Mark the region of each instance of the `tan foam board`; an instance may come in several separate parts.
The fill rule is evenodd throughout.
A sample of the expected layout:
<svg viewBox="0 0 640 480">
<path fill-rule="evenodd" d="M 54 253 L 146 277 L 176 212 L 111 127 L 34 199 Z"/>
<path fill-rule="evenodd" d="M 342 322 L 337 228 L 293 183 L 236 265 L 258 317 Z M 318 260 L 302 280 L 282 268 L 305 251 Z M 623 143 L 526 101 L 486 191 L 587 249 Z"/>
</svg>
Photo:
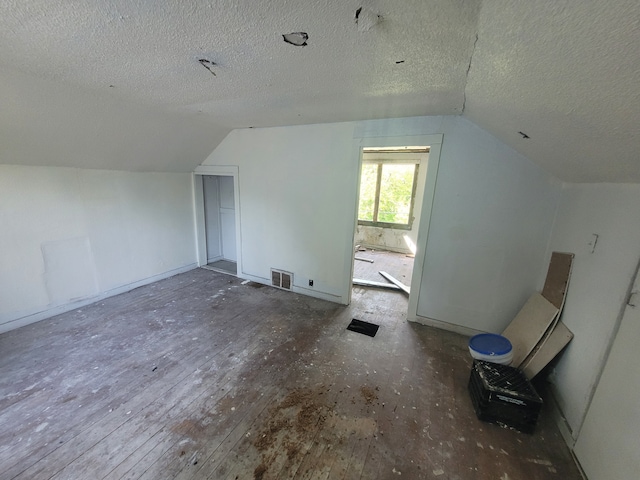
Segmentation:
<svg viewBox="0 0 640 480">
<path fill-rule="evenodd" d="M 537 375 L 548 363 L 552 361 L 555 357 L 573 338 L 573 334 L 562 322 L 558 322 L 553 330 L 546 340 L 539 345 L 525 360 L 520 368 L 530 380 Z"/>
<path fill-rule="evenodd" d="M 528 300 L 514 319 L 502 333 L 503 336 L 509 339 L 513 347 L 513 358 L 512 365 L 518 368 L 525 359 L 543 337 L 545 333 L 553 324 L 557 317 L 559 310 L 539 293 L 535 292 Z"/>
</svg>

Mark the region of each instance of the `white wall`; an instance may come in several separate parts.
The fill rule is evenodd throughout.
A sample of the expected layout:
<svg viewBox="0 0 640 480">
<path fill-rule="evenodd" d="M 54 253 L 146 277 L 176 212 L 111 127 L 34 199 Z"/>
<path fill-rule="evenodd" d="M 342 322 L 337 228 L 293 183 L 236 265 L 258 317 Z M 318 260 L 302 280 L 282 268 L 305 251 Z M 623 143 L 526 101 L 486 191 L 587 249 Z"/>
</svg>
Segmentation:
<svg viewBox="0 0 640 480">
<path fill-rule="evenodd" d="M 575 256 L 572 275 L 562 317 L 563 321 L 575 336 L 560 359 L 551 377 L 555 397 L 575 437 L 578 433 L 602 367 L 631 280 L 640 255 L 640 185 L 600 184 L 572 184 L 564 186 L 560 208 L 555 223 L 549 250 L 573 252 Z M 599 235 L 595 249 L 592 253 L 594 234 Z"/>
<path fill-rule="evenodd" d="M 539 289 L 546 270 L 545 253 L 559 195 L 560 184 L 530 161 L 473 124 L 461 118 L 451 118 L 444 125 L 442 151 L 418 309 L 419 315 L 470 328 L 498 333 L 505 328 L 533 292 Z"/>
<path fill-rule="evenodd" d="M 528 160 L 467 120 L 460 117 L 423 117 L 412 122 L 398 121 L 391 123 L 387 121 L 366 122 L 363 131 L 370 135 L 385 132 L 396 134 L 401 132 L 443 133 L 438 174 L 417 306 L 418 321 L 429 323 L 428 319 L 446 323 L 445 327 L 463 331 L 472 330 L 499 332 L 510 322 L 532 292 L 540 288 L 546 270 L 545 253 L 559 195 L 560 184 Z"/>
<path fill-rule="evenodd" d="M 270 283 L 270 267 L 292 272 L 296 289 L 344 303 L 348 280 L 344 274 L 345 262 L 349 262 L 352 256 L 352 241 L 348 238 L 353 232 L 358 164 L 352 157 L 353 124 L 336 124 L 233 130 L 202 165 L 239 165 L 239 197 L 240 201 L 242 276 Z M 308 287 L 308 279 L 314 279 L 314 287 Z"/>
<path fill-rule="evenodd" d="M 350 265 L 352 261 L 352 234 L 354 230 L 359 167 L 357 147 L 365 138 L 444 134 L 434 205 L 418 306 L 418 315 L 464 328 L 486 331 L 502 331 L 533 291 L 539 289 L 546 270 L 545 253 L 561 186 L 526 159 L 462 117 L 417 117 L 359 122 L 274 128 L 234 130 L 206 160 L 203 165 L 239 165 L 239 186 L 242 242 L 243 275 L 268 282 L 270 266 L 294 272 L 294 284 L 301 289 L 308 289 L 308 279 L 314 279 L 313 291 L 342 302 L 348 299 Z"/>
<path fill-rule="evenodd" d="M 127 287 L 137 285 L 193 266 L 195 261 L 195 245 L 191 177 L 188 173 L 138 173 L 67 168 L 0 165 L 0 331 L 5 331 L 46 317 Z"/>
</svg>

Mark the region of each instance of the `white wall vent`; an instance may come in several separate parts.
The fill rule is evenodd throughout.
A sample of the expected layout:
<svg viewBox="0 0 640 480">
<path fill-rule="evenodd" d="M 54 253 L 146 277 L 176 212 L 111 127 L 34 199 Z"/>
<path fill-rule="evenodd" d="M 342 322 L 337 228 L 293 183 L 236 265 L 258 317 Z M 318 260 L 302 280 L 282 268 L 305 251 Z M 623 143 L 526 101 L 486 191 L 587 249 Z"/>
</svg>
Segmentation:
<svg viewBox="0 0 640 480">
<path fill-rule="evenodd" d="M 272 284 L 273 286 L 287 290 L 291 290 L 293 282 L 293 273 L 271 268 L 271 274 Z"/>
</svg>

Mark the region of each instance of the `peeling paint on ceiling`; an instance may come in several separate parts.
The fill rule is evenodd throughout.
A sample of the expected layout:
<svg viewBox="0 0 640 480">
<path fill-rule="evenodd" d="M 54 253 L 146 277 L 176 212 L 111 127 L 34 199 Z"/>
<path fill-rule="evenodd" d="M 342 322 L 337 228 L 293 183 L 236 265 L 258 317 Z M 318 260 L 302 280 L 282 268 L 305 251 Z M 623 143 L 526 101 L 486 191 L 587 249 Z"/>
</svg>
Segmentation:
<svg viewBox="0 0 640 480">
<path fill-rule="evenodd" d="M 291 44 L 295 46 L 307 46 L 307 41 L 309 37 L 306 32 L 291 32 L 293 33 L 284 34 L 282 35 L 285 42 Z"/>
</svg>

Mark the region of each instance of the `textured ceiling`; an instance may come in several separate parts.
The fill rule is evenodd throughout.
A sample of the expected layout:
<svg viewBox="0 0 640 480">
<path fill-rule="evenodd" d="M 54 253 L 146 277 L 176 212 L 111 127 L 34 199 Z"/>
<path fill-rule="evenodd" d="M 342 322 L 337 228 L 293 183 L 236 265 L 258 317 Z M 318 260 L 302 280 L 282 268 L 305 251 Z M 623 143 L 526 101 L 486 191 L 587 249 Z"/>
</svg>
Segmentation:
<svg viewBox="0 0 640 480">
<path fill-rule="evenodd" d="M 491 0 L 271 0 L 267 2 L 219 0 L 182 2 L 163 0 L 2 0 L 0 10 L 0 163 L 63 165 L 140 170 L 191 171 L 233 127 L 285 125 L 421 115 L 463 114 L 564 181 L 640 181 L 639 138 L 634 128 L 640 121 L 639 46 L 639 3 L 624 0 L 559 2 L 555 0 L 518 2 Z M 307 46 L 299 47 L 284 42 L 283 33 L 307 32 Z M 531 138 L 523 140 L 517 131 L 526 132 Z M 362 6 L 357 25 L 354 14 Z"/>
<path fill-rule="evenodd" d="M 484 2 L 478 25 L 479 36 L 466 89 L 467 98 L 465 116 L 530 158 L 560 179 L 576 182 L 640 182 L 640 14 L 640 2 L 636 0 L 597 0 L 549 1 Z M 517 131 L 525 132 L 531 138 L 523 139 Z"/>
</svg>

